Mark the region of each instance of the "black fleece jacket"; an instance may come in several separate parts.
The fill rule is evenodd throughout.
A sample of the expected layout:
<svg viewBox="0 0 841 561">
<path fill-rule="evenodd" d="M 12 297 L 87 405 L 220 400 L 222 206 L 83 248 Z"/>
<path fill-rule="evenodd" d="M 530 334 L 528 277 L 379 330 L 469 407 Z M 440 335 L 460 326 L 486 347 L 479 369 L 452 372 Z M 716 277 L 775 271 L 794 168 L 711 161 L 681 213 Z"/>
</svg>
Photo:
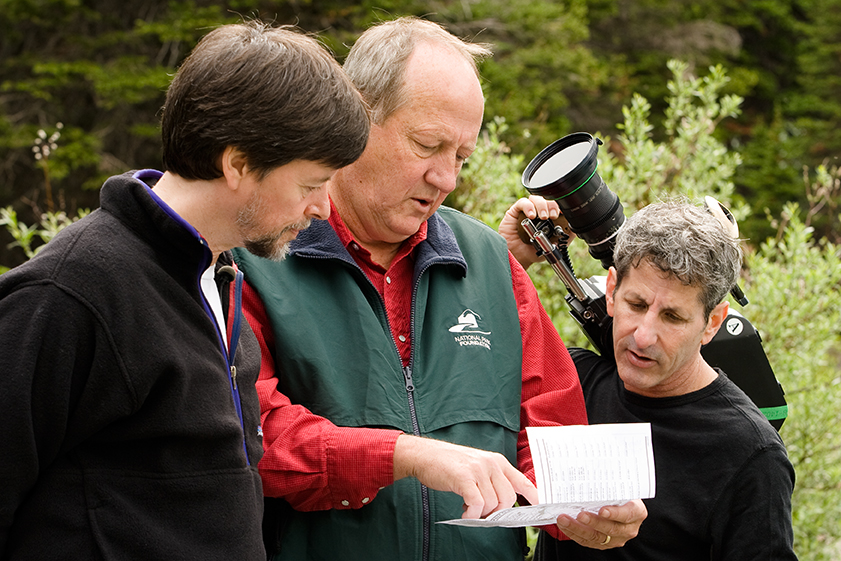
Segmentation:
<svg viewBox="0 0 841 561">
<path fill-rule="evenodd" d="M 60 233 L 35 258 L 0 277 L 0 559 L 147 560 L 265 560 L 261 537 L 262 493 L 256 465 L 263 451 L 259 431 L 259 407 L 254 385 L 259 367 L 259 348 L 245 321 L 237 355 L 237 383 L 244 421 L 238 415 L 225 352 L 200 291 L 199 278 L 212 256 L 199 237 L 177 222 L 153 200 L 143 183 L 126 174 L 110 178 L 101 189 L 101 208 Z"/>
</svg>

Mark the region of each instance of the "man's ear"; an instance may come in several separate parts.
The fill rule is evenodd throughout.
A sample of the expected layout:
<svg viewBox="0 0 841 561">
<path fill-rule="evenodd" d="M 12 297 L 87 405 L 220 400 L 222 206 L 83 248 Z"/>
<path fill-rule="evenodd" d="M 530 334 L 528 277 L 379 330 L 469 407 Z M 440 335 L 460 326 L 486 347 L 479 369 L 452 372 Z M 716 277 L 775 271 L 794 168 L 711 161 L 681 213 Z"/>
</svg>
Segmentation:
<svg viewBox="0 0 841 561">
<path fill-rule="evenodd" d="M 608 314 L 612 317 L 614 316 L 614 292 L 616 285 L 616 270 L 612 265 L 608 271 L 605 289 L 606 309 Z"/>
<path fill-rule="evenodd" d="M 729 304 L 727 301 L 723 301 L 714 308 L 709 317 L 702 342 L 702 346 L 708 344 L 715 335 L 723 323 L 727 316 L 729 309 Z"/>
<path fill-rule="evenodd" d="M 220 167 L 222 171 L 229 188 L 236 190 L 249 171 L 245 155 L 238 149 L 232 146 L 227 146 L 220 157 Z"/>
</svg>

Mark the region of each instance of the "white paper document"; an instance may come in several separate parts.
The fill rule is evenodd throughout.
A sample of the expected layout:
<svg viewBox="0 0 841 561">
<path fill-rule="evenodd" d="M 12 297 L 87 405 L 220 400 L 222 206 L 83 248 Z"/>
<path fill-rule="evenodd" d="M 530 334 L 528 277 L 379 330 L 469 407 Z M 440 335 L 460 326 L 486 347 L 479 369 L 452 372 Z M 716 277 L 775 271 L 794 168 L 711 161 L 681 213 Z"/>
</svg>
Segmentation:
<svg viewBox="0 0 841 561">
<path fill-rule="evenodd" d="M 458 519 L 443 521 L 439 523 L 479 527 L 514 527 L 553 524 L 559 515 L 568 514 L 574 517 L 583 510 L 597 512 L 603 506 L 623 504 L 629 500 L 651 498 L 655 496 L 655 475 L 650 423 L 631 423 L 625 424 L 581 425 L 554 427 L 526 427 L 535 470 L 539 504 L 505 509 L 493 513 L 484 519 Z"/>
</svg>

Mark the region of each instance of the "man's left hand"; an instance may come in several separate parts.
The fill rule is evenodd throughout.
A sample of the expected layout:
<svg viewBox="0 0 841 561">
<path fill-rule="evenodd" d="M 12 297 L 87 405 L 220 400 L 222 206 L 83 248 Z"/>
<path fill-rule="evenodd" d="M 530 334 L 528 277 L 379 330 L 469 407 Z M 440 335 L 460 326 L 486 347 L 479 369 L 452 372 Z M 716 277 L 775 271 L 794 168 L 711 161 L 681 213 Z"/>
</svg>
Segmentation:
<svg viewBox="0 0 841 561">
<path fill-rule="evenodd" d="M 538 257 L 535 249 L 528 241 L 527 235 L 520 225 L 521 221 L 526 217 L 533 220 L 537 218 L 544 220 L 550 219 L 563 228 L 571 240 L 574 236 L 561 212 L 558 204 L 552 200 L 548 200 L 536 195 L 532 195 L 528 198 L 522 198 L 516 201 L 506 212 L 498 228 L 498 232 L 506 241 L 509 250 L 516 260 L 526 269 L 533 263 L 545 260 L 542 256 Z"/>
<path fill-rule="evenodd" d="M 566 515 L 560 516 L 557 521 L 558 528 L 566 535 L 580 545 L 601 550 L 624 546 L 627 542 L 637 536 L 642 522 L 647 516 L 647 510 L 642 500 L 634 500 L 619 506 L 610 506 L 602 507 L 597 515 L 589 512 L 582 512 L 574 519 Z"/>
</svg>

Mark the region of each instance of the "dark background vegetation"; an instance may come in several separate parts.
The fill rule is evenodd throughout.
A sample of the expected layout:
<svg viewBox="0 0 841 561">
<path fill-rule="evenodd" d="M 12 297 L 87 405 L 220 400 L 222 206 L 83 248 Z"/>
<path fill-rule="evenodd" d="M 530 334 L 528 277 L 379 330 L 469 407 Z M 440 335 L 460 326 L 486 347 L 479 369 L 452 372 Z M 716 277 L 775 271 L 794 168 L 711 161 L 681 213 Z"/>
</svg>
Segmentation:
<svg viewBox="0 0 841 561">
<path fill-rule="evenodd" d="M 297 26 L 319 35 L 341 61 L 358 34 L 374 21 L 406 14 L 420 15 L 444 24 L 457 35 L 494 45 L 495 57 L 483 64 L 488 119 L 504 115 L 508 125 L 503 141 L 529 160 L 542 147 L 562 135 L 579 130 L 616 136 L 615 123 L 621 122 L 621 108 L 636 91 L 652 102 L 654 115 L 662 115 L 670 58 L 683 59 L 703 74 L 709 65 L 722 63 L 731 79 L 727 92 L 743 96 L 742 113 L 715 132 L 729 149 L 740 152 L 743 161 L 734 178 L 738 194 L 750 203 L 754 215 L 741 224 L 744 235 L 760 240 L 771 234 L 764 209 L 776 216 L 786 201 L 803 200 L 803 167 L 837 163 L 841 140 L 841 0 L 468 0 L 382 1 L 294 0 L 288 2 L 235 0 L 225 3 L 196 0 L 0 0 L 0 207 L 12 205 L 24 222 L 49 209 L 48 185 L 54 209 L 74 213 L 77 208 L 97 206 L 97 190 L 107 176 L 133 168 L 160 167 L 158 130 L 159 112 L 169 78 L 200 37 L 216 25 L 254 18 Z M 57 148 L 46 161 L 36 162 L 32 149 L 39 128 L 52 135 L 62 123 Z M 22 251 L 5 247 L 9 240 L 1 238 L 0 263 L 10 266 L 25 260 Z M 836 240 L 838 234 L 818 222 L 819 233 Z"/>
</svg>

